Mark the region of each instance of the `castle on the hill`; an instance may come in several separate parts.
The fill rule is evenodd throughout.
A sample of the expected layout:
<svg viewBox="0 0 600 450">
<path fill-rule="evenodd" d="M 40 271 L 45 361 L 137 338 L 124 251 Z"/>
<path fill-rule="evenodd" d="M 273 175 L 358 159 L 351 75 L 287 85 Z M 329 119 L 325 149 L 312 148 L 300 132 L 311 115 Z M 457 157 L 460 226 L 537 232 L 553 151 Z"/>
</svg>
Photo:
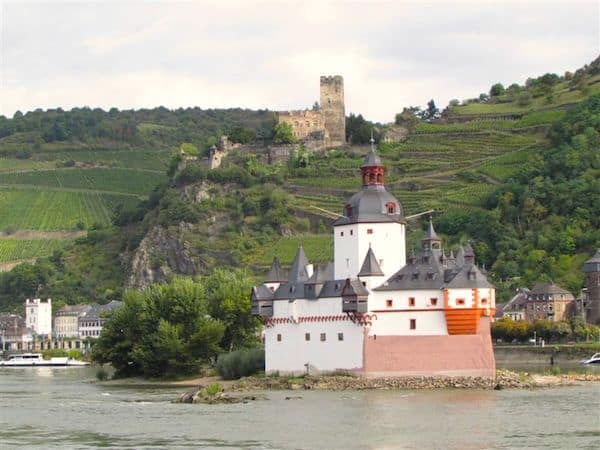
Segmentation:
<svg viewBox="0 0 600 450">
<path fill-rule="evenodd" d="M 304 142 L 317 142 L 324 147 L 338 147 L 346 144 L 345 116 L 344 93 L 343 76 L 338 75 L 334 76 L 320 76 L 320 104 L 318 108 L 295 111 L 277 112 L 278 123 L 287 123 L 291 125 L 297 139 Z"/>
<path fill-rule="evenodd" d="M 274 260 L 264 284 L 254 287 L 251 296 L 253 314 L 262 317 L 265 325 L 266 372 L 303 373 L 307 371 L 349 370 L 365 376 L 460 375 L 494 377 L 495 362 L 490 333 L 490 322 L 495 310 L 495 288 L 488 281 L 484 272 L 477 267 L 473 250 L 468 244 L 455 255 L 444 251 L 431 222 L 422 240 L 422 248 L 419 254 L 406 256 L 405 226 L 406 222 L 401 204 L 385 187 L 385 168 L 373 147 L 361 167 L 363 187 L 343 206 L 343 214 L 333 223 L 334 243 L 334 261 L 323 267 L 311 265 L 300 247 L 288 273 L 284 273 L 278 261 Z"/>
</svg>

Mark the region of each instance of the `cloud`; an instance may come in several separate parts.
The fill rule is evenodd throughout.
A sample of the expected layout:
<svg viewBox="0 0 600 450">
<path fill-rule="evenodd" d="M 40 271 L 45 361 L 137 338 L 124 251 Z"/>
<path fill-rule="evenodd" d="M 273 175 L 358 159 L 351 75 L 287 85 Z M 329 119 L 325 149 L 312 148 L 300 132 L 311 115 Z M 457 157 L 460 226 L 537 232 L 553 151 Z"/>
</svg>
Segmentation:
<svg viewBox="0 0 600 450">
<path fill-rule="evenodd" d="M 406 105 L 424 105 L 431 97 L 442 107 L 452 98 L 475 97 L 497 81 L 509 84 L 550 71 L 560 73 L 580 67 L 599 54 L 599 5 L 595 2 L 565 3 L 517 2 L 466 2 L 368 1 L 151 2 L 132 1 L 117 3 L 2 2 L 3 22 L 0 31 L 0 114 L 11 115 L 17 110 L 56 107 L 91 106 L 129 108 L 167 106 L 234 107 L 286 109 L 309 108 L 318 97 L 319 74 L 340 74 L 344 76 L 347 109 L 375 120 L 388 121 Z"/>
</svg>

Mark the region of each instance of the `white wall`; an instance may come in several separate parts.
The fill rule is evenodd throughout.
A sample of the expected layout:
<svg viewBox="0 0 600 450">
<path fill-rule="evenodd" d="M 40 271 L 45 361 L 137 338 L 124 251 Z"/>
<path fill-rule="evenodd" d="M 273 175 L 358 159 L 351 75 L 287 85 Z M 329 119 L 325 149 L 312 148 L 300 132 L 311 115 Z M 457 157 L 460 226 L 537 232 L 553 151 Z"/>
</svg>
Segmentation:
<svg viewBox="0 0 600 450">
<path fill-rule="evenodd" d="M 274 318 L 293 318 L 297 323 L 276 324 L 265 329 L 266 371 L 271 372 L 278 371 L 282 373 L 306 373 L 306 363 L 310 364 L 311 371 L 333 371 L 337 369 L 344 369 L 349 370 L 361 368 L 363 355 L 363 327 L 350 321 L 342 310 L 342 302 L 340 297 L 315 300 L 296 300 L 292 302 L 285 300 L 274 300 Z M 299 322 L 300 318 L 317 316 L 343 316 L 344 320 L 312 322 Z M 326 340 L 322 342 L 320 338 L 321 333 L 325 333 Z M 343 341 L 338 340 L 338 333 L 343 333 Z M 306 341 L 305 333 L 310 333 L 310 341 Z M 277 334 L 281 334 L 281 341 L 277 341 Z"/>
<path fill-rule="evenodd" d="M 26 312 L 26 326 L 34 331 L 34 333 L 41 335 L 51 335 L 52 332 L 51 299 L 44 300 L 36 299 L 27 299 L 25 304 Z"/>
<path fill-rule="evenodd" d="M 334 247 L 335 279 L 355 278 L 359 272 L 370 245 L 378 261 L 382 261 L 381 268 L 385 276 L 381 279 L 387 279 L 406 264 L 405 232 L 405 225 L 392 222 L 390 223 L 363 223 L 338 226 L 334 227 Z M 370 234 L 368 230 L 373 230 Z"/>
</svg>

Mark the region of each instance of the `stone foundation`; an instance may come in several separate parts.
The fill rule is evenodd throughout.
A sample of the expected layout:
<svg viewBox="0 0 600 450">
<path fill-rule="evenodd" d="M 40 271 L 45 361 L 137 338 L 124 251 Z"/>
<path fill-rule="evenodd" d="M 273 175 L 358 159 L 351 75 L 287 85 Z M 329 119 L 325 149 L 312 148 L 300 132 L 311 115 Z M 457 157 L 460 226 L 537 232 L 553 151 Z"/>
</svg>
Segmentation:
<svg viewBox="0 0 600 450">
<path fill-rule="evenodd" d="M 490 333 L 490 321 L 487 316 L 480 319 L 478 334 L 468 335 L 438 336 L 365 336 L 364 345 L 364 360 L 363 375 L 367 377 L 447 376 L 494 377 L 496 368 Z"/>
</svg>

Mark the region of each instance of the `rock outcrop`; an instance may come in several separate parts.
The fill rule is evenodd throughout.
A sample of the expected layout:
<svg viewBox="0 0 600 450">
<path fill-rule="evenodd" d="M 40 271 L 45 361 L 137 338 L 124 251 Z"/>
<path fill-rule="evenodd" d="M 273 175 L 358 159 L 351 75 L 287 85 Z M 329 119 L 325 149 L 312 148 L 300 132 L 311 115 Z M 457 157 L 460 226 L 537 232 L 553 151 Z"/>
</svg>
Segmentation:
<svg viewBox="0 0 600 450">
<path fill-rule="evenodd" d="M 131 261 L 131 274 L 128 281 L 128 288 L 143 289 L 154 283 L 167 281 L 175 274 L 194 275 L 198 273 L 198 269 L 190 251 L 190 245 L 183 237 L 184 232 L 188 231 L 189 225 L 182 222 L 176 230 L 168 230 L 158 225 L 154 226 L 147 234 L 141 242 L 134 254 Z"/>
</svg>

